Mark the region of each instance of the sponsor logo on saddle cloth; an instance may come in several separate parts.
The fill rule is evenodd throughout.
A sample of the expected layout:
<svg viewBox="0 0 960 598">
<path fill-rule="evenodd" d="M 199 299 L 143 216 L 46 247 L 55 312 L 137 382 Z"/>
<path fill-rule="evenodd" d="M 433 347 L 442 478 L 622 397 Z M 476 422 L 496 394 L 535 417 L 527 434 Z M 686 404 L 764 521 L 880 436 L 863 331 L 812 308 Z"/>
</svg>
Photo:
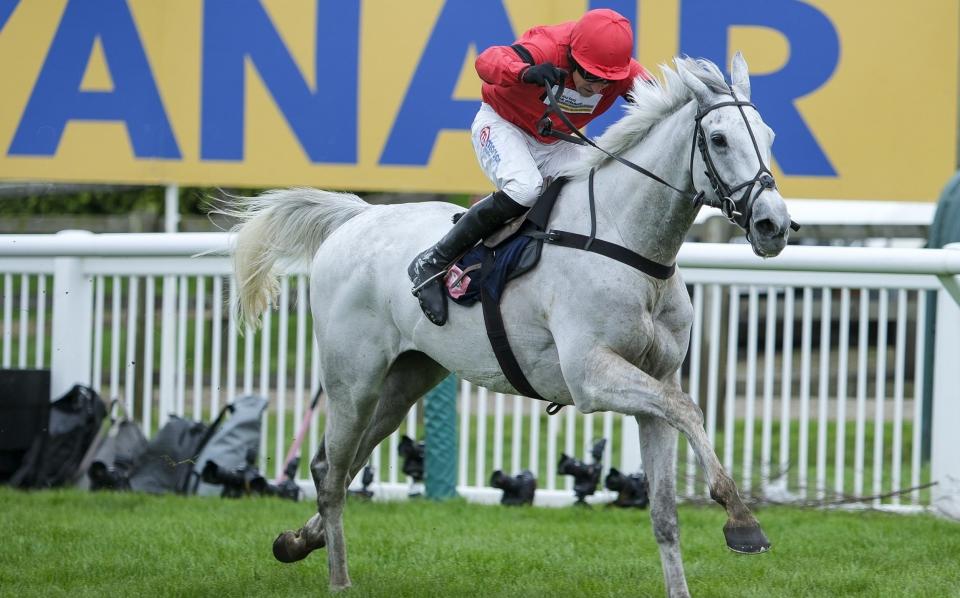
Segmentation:
<svg viewBox="0 0 960 598">
<path fill-rule="evenodd" d="M 464 295 L 470 287 L 471 279 L 469 275 L 457 265 L 452 265 L 448 271 L 444 279 L 444 284 L 448 291 L 450 298 L 457 299 Z"/>
<path fill-rule="evenodd" d="M 478 249 L 474 249 L 467 255 L 472 255 L 473 259 L 469 261 L 469 265 L 464 261 L 468 261 L 466 254 L 461 261 L 451 266 L 447 271 L 447 275 L 443 277 L 443 286 L 447 287 L 447 292 L 453 300 L 462 298 L 470 289 L 470 273 L 479 271 L 483 264 L 479 262 L 481 254 L 477 254 Z M 484 247 L 478 251 L 487 251 Z M 480 291 L 474 290 L 474 296 Z"/>
<path fill-rule="evenodd" d="M 493 249 L 481 243 L 470 250 L 449 269 L 443 280 L 448 296 L 459 305 L 471 305 L 481 300 L 481 290 L 485 291 L 494 301 L 498 301 L 508 279 L 517 269 L 524 254 L 524 249 L 534 240 L 529 236 L 520 234 L 499 244 Z"/>
<path fill-rule="evenodd" d="M 564 88 L 562 94 L 558 95 L 558 86 L 554 86 L 553 92 L 561 109 L 567 113 L 581 113 L 592 114 L 601 99 L 604 95 L 598 93 L 588 97 L 580 94 L 576 89 Z M 545 97 L 543 103 L 549 105 L 549 98 Z"/>
</svg>

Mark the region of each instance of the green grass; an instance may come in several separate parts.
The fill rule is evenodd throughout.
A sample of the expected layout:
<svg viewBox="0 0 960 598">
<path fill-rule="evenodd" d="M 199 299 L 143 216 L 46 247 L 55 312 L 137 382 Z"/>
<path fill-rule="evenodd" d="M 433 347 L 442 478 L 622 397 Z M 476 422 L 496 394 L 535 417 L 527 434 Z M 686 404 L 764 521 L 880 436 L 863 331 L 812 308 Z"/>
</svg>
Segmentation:
<svg viewBox="0 0 960 598">
<path fill-rule="evenodd" d="M 58 491 L 23 493 L 0 487 L 0 596 L 301 596 L 326 594 L 327 570 L 323 551 L 293 566 L 274 562 L 269 547 L 278 531 L 299 526 L 313 512 L 312 504 L 266 499 L 228 500 Z M 349 503 L 345 521 L 354 589 L 350 596 L 664 596 L 659 560 L 647 513 L 600 508 L 576 509 L 520 508 L 415 501 L 407 503 Z M 683 506 L 679 511 L 687 579 L 693 596 L 960 596 L 960 525 L 926 515 L 906 516 L 872 512 L 820 511 L 781 507 L 762 509 L 758 514 L 775 548 L 761 556 L 738 556 L 725 549 L 721 532 L 725 516 L 718 507 Z"/>
</svg>

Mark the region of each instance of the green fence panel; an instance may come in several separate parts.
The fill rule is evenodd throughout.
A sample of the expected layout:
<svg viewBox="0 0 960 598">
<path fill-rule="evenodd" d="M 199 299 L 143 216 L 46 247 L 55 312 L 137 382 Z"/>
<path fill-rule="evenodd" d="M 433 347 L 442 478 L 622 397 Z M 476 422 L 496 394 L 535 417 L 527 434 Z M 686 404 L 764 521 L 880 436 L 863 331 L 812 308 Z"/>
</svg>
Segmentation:
<svg viewBox="0 0 960 598">
<path fill-rule="evenodd" d="M 424 403 L 425 448 L 425 492 L 427 497 L 440 500 L 456 497 L 457 467 L 458 462 L 457 441 L 457 425 L 456 402 L 457 378 L 451 374 L 425 396 Z"/>
</svg>

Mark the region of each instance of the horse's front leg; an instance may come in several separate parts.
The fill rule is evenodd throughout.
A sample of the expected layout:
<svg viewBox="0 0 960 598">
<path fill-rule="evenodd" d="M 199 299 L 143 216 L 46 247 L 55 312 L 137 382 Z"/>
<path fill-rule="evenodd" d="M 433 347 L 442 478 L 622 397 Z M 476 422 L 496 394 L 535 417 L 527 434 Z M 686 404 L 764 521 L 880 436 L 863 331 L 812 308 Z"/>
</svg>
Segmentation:
<svg viewBox="0 0 960 598">
<path fill-rule="evenodd" d="M 724 469 L 711 446 L 704 430 L 702 413 L 698 406 L 672 382 L 662 382 L 647 374 L 608 348 L 596 346 L 584 351 L 582 347 L 560 348 L 561 366 L 577 407 L 581 412 L 610 411 L 636 416 L 655 416 L 663 419 L 687 437 L 705 472 L 712 498 L 726 509 L 728 520 L 724 527 L 725 540 L 729 548 L 739 553 L 760 553 L 769 549 L 770 544 L 756 519 L 743 502 L 732 479 Z"/>
<path fill-rule="evenodd" d="M 675 473 L 674 467 L 676 456 L 678 435 L 677 430 L 669 425 L 662 419 L 651 416 L 640 416 L 636 418 L 640 428 L 640 443 L 643 459 L 643 463 L 649 484 L 650 506 L 650 515 L 655 538 L 659 547 L 666 590 L 670 598 L 689 598 L 689 592 L 684 573 L 679 540 L 679 530 L 676 506 Z"/>
</svg>

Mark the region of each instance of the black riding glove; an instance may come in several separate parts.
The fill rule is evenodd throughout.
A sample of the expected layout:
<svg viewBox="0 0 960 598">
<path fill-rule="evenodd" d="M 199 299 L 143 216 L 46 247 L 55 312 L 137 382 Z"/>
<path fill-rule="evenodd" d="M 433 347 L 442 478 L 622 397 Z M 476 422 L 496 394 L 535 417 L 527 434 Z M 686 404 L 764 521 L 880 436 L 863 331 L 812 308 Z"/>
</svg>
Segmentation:
<svg viewBox="0 0 960 598">
<path fill-rule="evenodd" d="M 521 73 L 521 79 L 523 82 L 542 86 L 547 82 L 551 87 L 566 77 L 567 73 L 565 70 L 555 67 L 550 61 L 545 63 L 529 66 Z"/>
</svg>

